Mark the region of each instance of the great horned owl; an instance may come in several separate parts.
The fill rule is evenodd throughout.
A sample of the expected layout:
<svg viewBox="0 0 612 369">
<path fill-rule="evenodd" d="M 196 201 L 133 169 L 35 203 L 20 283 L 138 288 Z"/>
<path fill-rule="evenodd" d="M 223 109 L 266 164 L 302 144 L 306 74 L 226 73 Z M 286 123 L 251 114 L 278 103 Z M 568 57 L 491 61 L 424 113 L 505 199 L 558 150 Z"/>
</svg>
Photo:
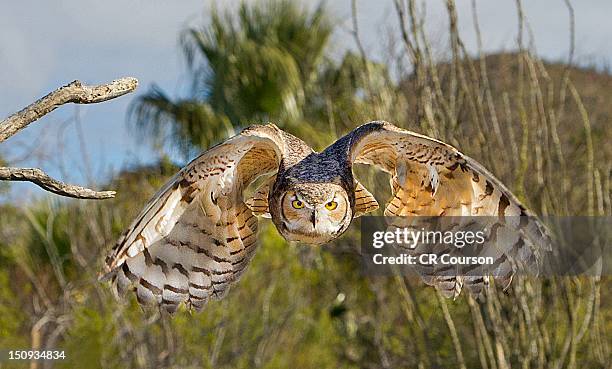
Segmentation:
<svg viewBox="0 0 612 369">
<path fill-rule="evenodd" d="M 352 168 L 354 163 L 373 165 L 391 175 L 392 196 L 383 213 L 389 216 L 443 216 L 462 215 L 525 216 L 528 212 L 501 182 L 475 161 L 443 142 L 399 128 L 387 122 L 371 122 L 360 126 L 318 154 L 303 141 L 272 124 L 251 126 L 235 136 L 201 154 L 178 173 L 157 193 L 118 241 L 106 261 L 105 277 L 111 278 L 118 291 L 135 290 L 139 303 L 156 304 L 173 313 L 181 302 L 200 310 L 209 298 L 221 298 L 229 287 L 244 271 L 256 248 L 258 216 L 270 217 L 281 235 L 287 240 L 315 244 L 327 243 L 345 232 L 353 219 L 378 208 L 377 200 L 354 177 Z M 500 263 L 508 262 L 506 255 L 524 255 L 525 244 L 522 240 L 497 254 Z M 243 199 L 243 190 L 258 178 L 265 175 L 273 175 L 248 199 Z M 435 283 L 441 290 L 448 289 L 457 294 L 458 277 L 449 288 L 447 279 Z M 515 226 L 541 229 L 528 223 L 538 222 L 531 218 Z M 503 279 L 508 282 L 515 271 L 507 267 Z M 471 282 L 475 287 L 487 282 L 481 278 Z"/>
</svg>

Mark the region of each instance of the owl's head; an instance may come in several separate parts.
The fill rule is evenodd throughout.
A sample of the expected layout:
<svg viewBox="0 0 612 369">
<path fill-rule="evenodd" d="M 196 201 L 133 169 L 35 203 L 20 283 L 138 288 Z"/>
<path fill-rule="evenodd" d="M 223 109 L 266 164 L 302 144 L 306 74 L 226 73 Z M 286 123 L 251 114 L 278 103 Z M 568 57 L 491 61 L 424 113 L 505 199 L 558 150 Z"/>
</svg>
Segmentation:
<svg viewBox="0 0 612 369">
<path fill-rule="evenodd" d="M 277 209 L 272 210 L 272 216 L 282 235 L 289 241 L 297 241 L 312 244 L 320 244 L 328 242 L 337 237 L 347 229 L 352 219 L 352 211 L 347 193 L 341 186 L 329 183 L 300 183 L 292 186 L 278 197 L 279 200 L 276 205 Z"/>
</svg>

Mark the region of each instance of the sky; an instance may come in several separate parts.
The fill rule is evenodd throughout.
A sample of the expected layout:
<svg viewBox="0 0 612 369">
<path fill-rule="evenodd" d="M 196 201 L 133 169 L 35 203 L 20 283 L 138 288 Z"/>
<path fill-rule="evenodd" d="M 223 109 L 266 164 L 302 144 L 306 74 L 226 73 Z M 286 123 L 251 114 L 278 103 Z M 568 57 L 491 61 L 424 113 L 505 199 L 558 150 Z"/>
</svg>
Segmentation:
<svg viewBox="0 0 612 369">
<path fill-rule="evenodd" d="M 189 26 L 204 24 L 210 13 L 212 0 L 108 0 L 102 1 L 84 0 L 22 1 L 5 1 L 0 12 L 0 120 L 58 87 L 77 78 L 87 84 L 103 83 L 125 76 L 137 77 L 140 86 L 136 92 L 104 103 L 92 105 L 66 105 L 38 121 L 0 145 L 0 155 L 14 166 L 40 167 L 56 178 L 98 188 L 115 173 L 124 168 L 155 162 L 163 153 L 142 140 L 127 123 L 126 115 L 129 104 L 137 95 L 145 93 L 154 82 L 173 97 L 187 92 L 188 77 L 178 42 L 180 31 Z M 606 65 L 612 58 L 612 23 L 608 20 L 612 11 L 612 0 L 574 0 L 576 27 L 576 61 L 582 64 Z M 563 0 L 524 1 L 523 6 L 534 34 L 536 48 L 540 56 L 550 60 L 566 60 L 569 48 L 568 10 Z M 484 49 L 489 52 L 515 49 L 517 33 L 515 0 L 476 0 Z M 384 53 L 386 33 L 397 29 L 397 18 L 393 10 L 393 0 L 357 0 L 358 17 L 362 41 L 370 57 L 380 59 Z M 332 15 L 341 25 L 334 34 L 332 54 L 339 56 L 347 49 L 355 47 L 350 31 L 351 0 L 329 0 L 326 4 Z M 443 0 L 427 0 L 426 17 L 427 29 L 434 39 L 443 40 L 447 24 Z M 473 30 L 471 0 L 457 0 L 460 32 L 469 50 L 476 51 L 476 38 Z M 43 194 L 33 184 L 14 183 L 9 195 L 0 196 L 0 200 L 21 202 Z M 239 0 L 217 1 L 217 8 L 235 7 Z M 306 6 L 315 6 L 319 1 L 304 1 Z"/>
</svg>

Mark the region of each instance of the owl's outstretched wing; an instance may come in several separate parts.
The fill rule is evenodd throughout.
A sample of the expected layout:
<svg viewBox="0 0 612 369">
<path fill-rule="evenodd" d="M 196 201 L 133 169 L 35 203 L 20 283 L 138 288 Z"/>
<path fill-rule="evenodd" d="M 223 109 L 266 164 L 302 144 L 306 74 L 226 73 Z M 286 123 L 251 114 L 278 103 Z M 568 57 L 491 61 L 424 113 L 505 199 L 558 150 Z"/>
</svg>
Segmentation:
<svg viewBox="0 0 612 369">
<path fill-rule="evenodd" d="M 284 150 L 283 132 L 273 125 L 249 127 L 237 135 L 203 153 L 180 171 L 157 193 L 118 241 L 106 261 L 104 278 L 111 278 L 119 291 L 134 289 L 141 304 L 158 304 L 173 313 L 181 302 L 200 310 L 209 298 L 221 298 L 227 290 L 229 284 L 237 280 L 247 265 L 256 247 L 257 219 L 243 201 L 242 190 L 259 176 L 276 172 Z"/>
<path fill-rule="evenodd" d="M 492 270 L 495 279 L 507 288 L 515 272 L 518 262 L 530 267 L 537 262 L 538 250 L 550 249 L 550 239 L 542 225 L 499 180 L 477 162 L 461 153 L 455 148 L 440 141 L 415 133 L 401 129 L 387 122 L 371 122 L 357 128 L 330 147 L 341 150 L 349 164 L 358 163 L 374 165 L 391 175 L 392 199 L 388 203 L 383 214 L 387 216 L 489 216 L 493 224 L 489 224 L 488 242 L 482 253 L 496 258 Z M 457 296 L 465 284 L 472 292 L 479 293 L 488 280 L 488 276 L 462 276 L 455 273 L 435 275 L 436 270 L 427 270 L 422 276 L 425 282 L 434 285 L 446 296 Z"/>
</svg>

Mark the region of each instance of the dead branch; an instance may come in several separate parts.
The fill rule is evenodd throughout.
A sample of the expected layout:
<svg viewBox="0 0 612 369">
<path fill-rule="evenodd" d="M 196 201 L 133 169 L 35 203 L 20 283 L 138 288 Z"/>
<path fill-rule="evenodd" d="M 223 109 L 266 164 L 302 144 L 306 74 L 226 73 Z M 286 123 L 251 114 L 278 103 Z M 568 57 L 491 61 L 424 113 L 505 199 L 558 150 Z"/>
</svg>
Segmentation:
<svg viewBox="0 0 612 369">
<path fill-rule="evenodd" d="M 136 89 L 138 82 L 135 78 L 128 77 L 115 80 L 110 83 L 96 86 L 87 86 L 76 80 L 54 91 L 0 122 L 0 142 L 4 141 L 26 127 L 31 123 L 37 120 L 61 106 L 68 103 L 83 104 L 91 104 L 106 101 L 130 93 Z M 13 181 L 26 181 L 34 183 L 46 190 L 62 196 L 84 199 L 107 199 L 115 196 L 115 191 L 97 191 L 74 185 L 66 184 L 52 178 L 41 170 L 34 168 L 14 168 L 0 167 L 0 180 Z"/>
<path fill-rule="evenodd" d="M 15 181 L 25 181 L 34 183 L 47 191 L 63 196 L 84 199 L 102 199 L 113 198 L 117 192 L 113 191 L 97 191 L 74 185 L 67 184 L 52 178 L 41 170 L 36 168 L 14 168 L 0 167 L 0 180 Z"/>
<path fill-rule="evenodd" d="M 54 110 L 58 107 L 67 103 L 84 104 L 89 104 L 103 102 L 126 94 L 135 90 L 137 86 L 137 79 L 129 77 L 116 80 L 108 84 L 93 86 L 86 86 L 77 80 L 70 83 L 52 92 L 20 111 L 12 115 L 0 123 L 0 143 L 38 119 Z"/>
</svg>

